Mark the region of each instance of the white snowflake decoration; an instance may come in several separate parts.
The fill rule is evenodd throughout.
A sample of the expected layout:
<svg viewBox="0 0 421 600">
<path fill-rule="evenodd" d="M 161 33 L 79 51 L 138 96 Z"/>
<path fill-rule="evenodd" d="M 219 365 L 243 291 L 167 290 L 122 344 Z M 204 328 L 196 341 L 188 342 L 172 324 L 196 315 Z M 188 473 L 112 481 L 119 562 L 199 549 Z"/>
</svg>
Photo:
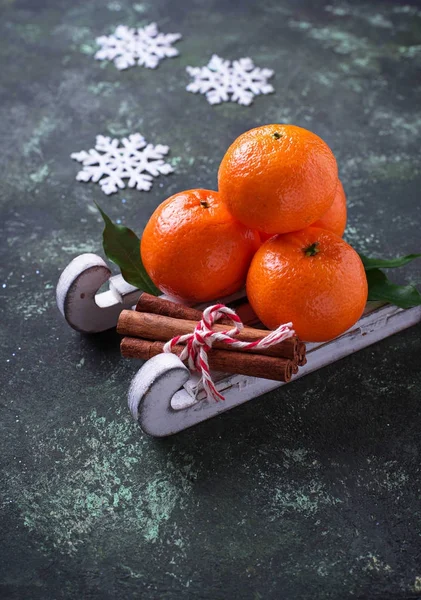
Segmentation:
<svg viewBox="0 0 421 600">
<path fill-rule="evenodd" d="M 179 33 L 164 34 L 159 32 L 156 23 L 152 23 L 144 27 L 136 29 L 127 27 L 123 25 L 118 26 L 113 35 L 99 37 L 96 41 L 102 48 L 96 52 L 95 57 L 98 60 L 105 60 L 114 61 L 115 66 L 121 71 L 137 64 L 152 69 L 156 68 L 162 59 L 168 57 L 173 57 L 179 55 L 178 50 L 171 45 L 182 37 Z"/>
<path fill-rule="evenodd" d="M 189 92 L 205 94 L 210 105 L 230 101 L 246 106 L 250 105 L 256 95 L 273 93 L 275 88 L 266 81 L 275 73 L 270 69 L 255 67 L 253 61 L 249 58 L 241 58 L 232 62 L 213 55 L 207 66 L 201 67 L 187 67 L 187 72 L 195 79 L 186 88 Z"/>
<path fill-rule="evenodd" d="M 147 144 L 142 134 L 137 133 L 121 140 L 100 135 L 96 136 L 96 144 L 94 149 L 90 149 L 89 152 L 83 151 L 71 154 L 71 158 L 83 164 L 83 169 L 77 173 L 76 180 L 86 182 L 99 182 L 103 192 L 108 195 L 126 187 L 123 179 L 128 179 L 128 187 L 144 191 L 149 191 L 153 183 L 153 178 L 161 174 L 166 175 L 173 172 L 173 168 L 162 159 L 169 151 L 169 146 Z"/>
</svg>

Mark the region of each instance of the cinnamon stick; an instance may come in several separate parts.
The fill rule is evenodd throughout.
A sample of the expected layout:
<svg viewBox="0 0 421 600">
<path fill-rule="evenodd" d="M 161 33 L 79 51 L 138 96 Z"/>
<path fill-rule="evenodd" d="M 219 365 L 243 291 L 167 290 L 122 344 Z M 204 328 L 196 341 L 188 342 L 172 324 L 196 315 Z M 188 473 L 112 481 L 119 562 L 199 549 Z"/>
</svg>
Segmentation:
<svg viewBox="0 0 421 600">
<path fill-rule="evenodd" d="M 289 382 L 293 373 L 294 363 L 289 359 L 266 356 L 255 354 L 248 354 L 244 352 L 239 352 L 220 350 L 212 348 L 208 354 L 209 366 L 211 370 L 219 371 L 227 373 L 240 374 L 284 382 Z M 121 342 L 121 353 L 123 357 L 147 360 L 158 354 L 162 353 L 164 345 L 163 341 L 152 341 L 131 337 L 124 337 Z M 173 353 L 180 355 L 183 349 L 180 345 L 173 348 Z"/>
<path fill-rule="evenodd" d="M 123 310 L 120 315 L 117 326 L 117 332 L 124 335 L 152 340 L 167 341 L 176 336 L 193 333 L 198 321 L 174 318 L 150 313 L 145 313 L 129 310 Z M 266 349 L 257 349 L 247 350 L 244 352 L 267 356 L 287 358 L 293 360 L 297 360 L 298 354 L 298 341 L 295 336 Z M 234 338 L 241 341 L 251 342 L 259 340 L 267 335 L 268 331 L 246 327 Z M 239 350 L 221 342 L 215 342 L 213 348 L 239 352 Z M 216 323 L 213 327 L 213 331 L 226 331 L 228 326 Z"/>
<path fill-rule="evenodd" d="M 229 304 L 230 307 L 233 308 L 238 316 L 245 325 L 254 325 L 259 323 L 259 319 L 248 302 L 243 302 L 237 305 L 233 305 Z"/>
<path fill-rule="evenodd" d="M 196 321 L 200 321 L 202 318 L 202 312 L 199 310 L 185 306 L 169 300 L 151 295 L 145 292 L 143 292 L 139 298 L 136 307 L 136 312 L 151 313 L 179 319 L 187 319 Z"/>
<path fill-rule="evenodd" d="M 172 301 L 143 292 L 139 298 L 136 307 L 136 311 L 156 314 L 181 319 L 200 321 L 202 317 L 202 313 L 200 310 L 182 305 Z M 243 298 L 228 304 L 237 314 L 244 323 L 249 324 L 258 322 L 258 318 L 249 304 Z M 219 320 L 219 323 L 231 323 L 230 318 Z"/>
<path fill-rule="evenodd" d="M 303 366 L 307 363 L 306 354 L 306 347 L 305 343 L 300 340 L 298 340 L 296 361 L 298 366 Z"/>
</svg>

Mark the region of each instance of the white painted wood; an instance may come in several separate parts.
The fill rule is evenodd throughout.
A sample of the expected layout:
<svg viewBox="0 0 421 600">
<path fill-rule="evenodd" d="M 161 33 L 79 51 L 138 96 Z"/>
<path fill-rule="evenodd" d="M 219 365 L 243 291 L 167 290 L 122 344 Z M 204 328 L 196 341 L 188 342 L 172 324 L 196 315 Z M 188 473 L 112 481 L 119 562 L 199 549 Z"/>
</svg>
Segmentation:
<svg viewBox="0 0 421 600">
<path fill-rule="evenodd" d="M 142 424 L 142 430 L 155 437 L 157 431 L 170 432 L 163 435 L 168 435 L 174 431 L 179 431 L 180 423 L 183 413 L 174 411 L 171 406 L 171 399 L 189 378 L 190 374 L 189 370 L 177 356 L 172 354 L 160 354 L 147 361 L 139 370 L 130 385 L 128 396 L 128 403 L 132 416 Z"/>
<path fill-rule="evenodd" d="M 160 385 L 159 392 L 160 400 L 153 403 L 149 400 L 147 412 L 141 408 L 146 398 L 139 393 L 140 387 L 131 387 L 129 398 L 132 407 L 138 405 L 138 420 L 142 429 L 149 434 L 158 437 L 171 435 L 217 415 L 286 384 L 274 381 L 238 375 L 233 375 L 222 378 L 215 387 L 225 395 L 225 401 L 216 402 L 212 399 L 208 400 L 198 388 L 195 376 L 188 378 L 184 383 L 184 388 L 173 395 L 168 394 L 162 383 L 162 379 L 156 378 Z M 385 305 L 368 311 L 352 329 L 336 339 L 326 343 L 308 345 L 307 364 L 293 377 L 293 381 L 303 376 L 413 325 L 421 321 L 421 306 L 405 310 L 389 305 Z M 149 381 L 154 378 L 154 370 L 164 364 L 165 355 L 160 355 L 145 363 L 136 376 L 140 381 L 144 376 Z M 152 392 L 148 387 L 149 399 Z M 172 386 L 171 393 L 175 392 Z"/>
<path fill-rule="evenodd" d="M 111 277 L 111 271 L 105 261 L 97 254 L 85 253 L 72 260 L 62 273 L 58 282 L 56 290 L 56 296 L 58 308 L 70 326 L 83 333 L 92 333 L 104 331 L 116 326 L 120 312 L 124 309 L 132 308 L 136 303 L 142 292 L 125 281 L 121 275 Z M 245 290 L 242 290 L 220 301 L 229 302 L 245 297 Z M 98 293 L 98 289 L 108 281 L 109 289 L 104 292 Z M 207 304 L 202 304 L 196 308 L 205 308 Z M 163 298 L 174 299 L 164 295 Z"/>
<path fill-rule="evenodd" d="M 171 435 L 217 415 L 285 384 L 278 382 L 239 375 L 213 374 L 217 389 L 225 395 L 225 401 L 217 402 L 207 399 L 196 375 L 190 373 L 176 355 L 162 354 L 146 362 L 133 379 L 129 392 L 129 406 L 133 416 L 137 420 L 144 431 L 153 436 L 160 437 Z M 99 332 L 115 327 L 121 310 L 133 307 L 142 292 L 129 284 L 119 275 L 112 278 L 110 269 L 102 258 L 94 254 L 83 254 L 74 259 L 63 272 L 59 280 L 56 291 L 58 307 L 71 327 L 85 333 Z M 421 306 L 405 310 L 377 302 L 368 304 L 361 319 L 347 332 L 330 342 L 318 344 L 307 344 L 307 364 L 294 376 L 294 380 L 374 343 L 421 321 Z M 97 292 L 108 280 L 109 291 Z M 230 299 L 241 297 L 242 293 L 238 293 Z"/>
<path fill-rule="evenodd" d="M 112 277 L 110 269 L 102 258 L 94 254 L 82 254 L 74 259 L 64 270 L 57 284 L 56 295 L 58 308 L 70 326 L 79 331 L 85 333 L 101 332 L 116 326 L 120 312 L 124 309 L 130 308 L 138 301 L 141 291 L 127 283 L 120 275 Z M 109 290 L 98 294 L 98 290 L 109 280 Z"/>
</svg>

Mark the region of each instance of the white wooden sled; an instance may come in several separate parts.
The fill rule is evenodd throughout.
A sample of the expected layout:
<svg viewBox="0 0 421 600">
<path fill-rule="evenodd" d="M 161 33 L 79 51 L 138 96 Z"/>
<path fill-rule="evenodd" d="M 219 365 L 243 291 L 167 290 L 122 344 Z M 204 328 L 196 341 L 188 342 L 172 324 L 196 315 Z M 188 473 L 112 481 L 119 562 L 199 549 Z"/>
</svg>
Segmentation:
<svg viewBox="0 0 421 600">
<path fill-rule="evenodd" d="M 208 400 L 200 388 L 197 376 L 190 373 L 177 356 L 168 354 L 161 354 L 147 361 L 138 371 L 131 383 L 128 395 L 128 402 L 131 413 L 146 433 L 156 437 L 164 437 L 174 434 L 279 387 L 284 383 L 240 375 L 215 374 L 216 387 L 225 396 L 225 401 L 216 402 L 212 399 Z M 111 277 L 111 271 L 103 259 L 95 254 L 83 254 L 74 259 L 62 273 L 57 286 L 57 304 L 62 314 L 70 326 L 81 332 L 90 333 L 104 331 L 116 326 L 119 314 L 124 309 L 133 307 L 142 292 L 125 282 L 121 275 Z M 307 362 L 291 380 L 296 379 L 409 327 L 421 321 L 421 306 L 405 310 L 389 304 L 369 302 L 361 319 L 347 332 L 330 342 L 307 344 Z M 109 291 L 97 293 L 108 280 Z"/>
</svg>

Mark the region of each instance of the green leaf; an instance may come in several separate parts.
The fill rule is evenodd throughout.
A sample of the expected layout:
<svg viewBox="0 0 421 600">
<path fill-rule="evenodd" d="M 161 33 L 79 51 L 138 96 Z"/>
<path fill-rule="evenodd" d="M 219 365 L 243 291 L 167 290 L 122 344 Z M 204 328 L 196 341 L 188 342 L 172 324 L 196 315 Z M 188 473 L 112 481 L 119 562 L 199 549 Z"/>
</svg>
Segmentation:
<svg viewBox="0 0 421 600">
<path fill-rule="evenodd" d="M 406 256 L 393 259 L 384 259 L 370 258 L 360 253 L 359 255 L 364 265 L 366 272 L 373 269 L 384 268 L 392 268 L 404 266 L 413 260 L 417 258 L 421 257 L 421 254 L 411 254 Z"/>
<path fill-rule="evenodd" d="M 97 203 L 96 206 L 100 212 L 105 224 L 103 235 L 103 248 L 105 253 L 108 258 L 120 267 L 123 278 L 130 284 L 142 290 L 154 295 L 160 295 L 161 291 L 156 287 L 148 275 L 143 265 L 140 254 L 140 240 L 132 230 L 124 226 L 115 224 L 104 212 Z"/>
<path fill-rule="evenodd" d="M 373 300 L 377 301 L 382 300 L 389 302 L 401 308 L 408 308 L 421 305 L 421 293 L 412 285 L 399 285 L 392 283 L 380 269 L 374 268 L 366 272 L 368 284 L 368 300 Z"/>
</svg>

